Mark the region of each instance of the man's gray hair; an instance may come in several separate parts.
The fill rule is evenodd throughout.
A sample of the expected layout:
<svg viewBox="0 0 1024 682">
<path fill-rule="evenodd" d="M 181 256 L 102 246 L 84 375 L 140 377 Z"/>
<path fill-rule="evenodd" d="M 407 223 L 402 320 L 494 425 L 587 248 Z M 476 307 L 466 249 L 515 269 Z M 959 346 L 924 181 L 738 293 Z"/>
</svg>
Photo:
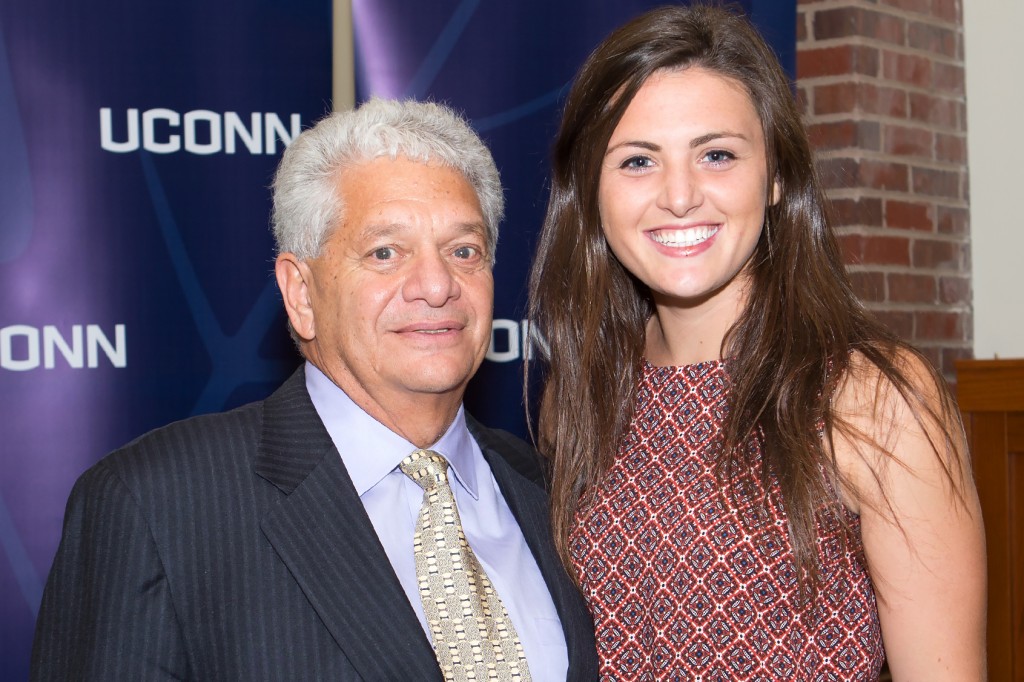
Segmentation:
<svg viewBox="0 0 1024 682">
<path fill-rule="evenodd" d="M 338 173 L 352 166 L 384 156 L 394 159 L 402 156 L 414 161 L 436 163 L 459 171 L 474 189 L 480 203 L 487 230 L 488 258 L 494 260 L 499 224 L 504 214 L 504 199 L 498 171 L 488 149 L 462 116 L 446 106 L 429 102 L 387 100 L 374 98 L 353 110 L 333 113 L 299 135 L 285 151 L 274 178 L 272 224 L 278 253 L 290 252 L 302 260 L 317 257 L 330 234 L 342 221 L 345 208 L 337 188 Z"/>
</svg>

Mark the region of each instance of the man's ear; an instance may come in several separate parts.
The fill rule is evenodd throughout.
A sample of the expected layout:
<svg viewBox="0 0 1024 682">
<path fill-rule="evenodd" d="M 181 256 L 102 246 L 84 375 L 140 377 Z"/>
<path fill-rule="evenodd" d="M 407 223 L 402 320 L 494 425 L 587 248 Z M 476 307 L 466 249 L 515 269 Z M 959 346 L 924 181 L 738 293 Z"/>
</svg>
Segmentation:
<svg viewBox="0 0 1024 682">
<path fill-rule="evenodd" d="M 310 342 L 315 336 L 315 317 L 310 298 L 309 288 L 312 281 L 312 273 L 307 263 L 297 258 L 293 253 L 285 252 L 278 256 L 275 263 L 275 275 L 292 328 L 299 339 Z"/>
</svg>

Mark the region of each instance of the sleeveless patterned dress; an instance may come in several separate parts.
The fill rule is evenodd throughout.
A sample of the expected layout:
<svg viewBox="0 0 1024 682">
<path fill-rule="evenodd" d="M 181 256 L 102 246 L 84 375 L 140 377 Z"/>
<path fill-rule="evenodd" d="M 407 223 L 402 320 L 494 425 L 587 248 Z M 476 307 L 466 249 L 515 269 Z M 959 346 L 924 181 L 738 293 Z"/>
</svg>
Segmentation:
<svg viewBox="0 0 1024 682">
<path fill-rule="evenodd" d="M 838 519 L 824 512 L 818 516 L 820 587 L 811 605 L 798 605 L 796 573 L 783 510 L 773 499 L 764 512 L 764 490 L 755 474 L 746 473 L 731 480 L 734 496 L 723 493 L 714 473 L 716 446 L 726 410 L 727 380 L 723 363 L 714 361 L 679 367 L 644 366 L 634 418 L 612 466 L 591 505 L 579 512 L 570 540 L 572 556 L 595 623 L 602 682 L 658 680 L 732 681 L 737 680 L 877 680 L 884 657 L 874 593 L 859 541 L 859 517 L 843 510 L 858 540 L 842 551 Z"/>
</svg>

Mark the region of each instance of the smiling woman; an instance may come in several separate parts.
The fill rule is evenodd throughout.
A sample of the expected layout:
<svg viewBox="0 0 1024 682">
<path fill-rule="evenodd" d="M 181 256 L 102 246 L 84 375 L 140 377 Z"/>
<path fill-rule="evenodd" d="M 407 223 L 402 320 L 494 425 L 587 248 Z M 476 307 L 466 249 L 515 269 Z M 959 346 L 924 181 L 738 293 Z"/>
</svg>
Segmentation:
<svg viewBox="0 0 1024 682">
<path fill-rule="evenodd" d="M 895 679 L 974 680 L 984 677 L 984 544 L 978 503 L 956 410 L 942 380 L 919 354 L 872 319 L 852 294 L 807 139 L 788 84 L 774 54 L 745 18 L 715 7 L 693 6 L 656 9 L 617 29 L 587 58 L 569 94 L 553 154 L 551 196 L 531 279 L 531 318 L 548 344 L 537 426 L 538 446 L 552 460 L 552 516 L 560 552 L 586 597 L 594 618 L 603 680 L 663 679 L 876 679 L 885 657 Z"/>
<path fill-rule="evenodd" d="M 764 138 L 758 117 L 742 84 L 697 67 L 684 70 L 657 72 L 639 90 L 611 136 L 600 174 L 599 205 L 604 234 L 616 258 L 645 285 L 663 315 L 656 316 L 647 336 L 648 359 L 657 364 L 670 364 L 674 358 L 687 364 L 717 358 L 721 339 L 741 308 L 746 288 L 747 266 L 760 239 L 769 192 Z M 673 340 L 673 350 L 659 320 L 694 308 L 693 302 L 714 296 L 715 304 L 694 332 Z"/>
</svg>

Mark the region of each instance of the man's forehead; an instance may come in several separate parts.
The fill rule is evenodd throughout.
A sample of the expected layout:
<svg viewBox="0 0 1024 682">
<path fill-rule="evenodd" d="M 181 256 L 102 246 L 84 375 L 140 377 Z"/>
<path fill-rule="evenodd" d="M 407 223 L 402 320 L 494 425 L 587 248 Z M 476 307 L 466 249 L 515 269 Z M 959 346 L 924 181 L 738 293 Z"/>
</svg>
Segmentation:
<svg viewBox="0 0 1024 682">
<path fill-rule="evenodd" d="M 358 226 L 359 236 L 365 239 L 384 239 L 396 237 L 411 231 L 419 231 L 423 228 L 411 221 L 391 220 L 365 222 Z M 449 222 L 445 224 L 446 232 L 455 237 L 478 236 L 482 239 L 486 234 L 486 228 L 481 218 L 480 220 Z"/>
</svg>

